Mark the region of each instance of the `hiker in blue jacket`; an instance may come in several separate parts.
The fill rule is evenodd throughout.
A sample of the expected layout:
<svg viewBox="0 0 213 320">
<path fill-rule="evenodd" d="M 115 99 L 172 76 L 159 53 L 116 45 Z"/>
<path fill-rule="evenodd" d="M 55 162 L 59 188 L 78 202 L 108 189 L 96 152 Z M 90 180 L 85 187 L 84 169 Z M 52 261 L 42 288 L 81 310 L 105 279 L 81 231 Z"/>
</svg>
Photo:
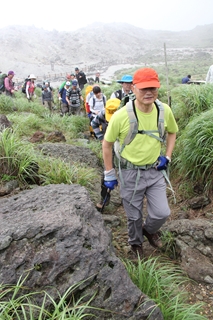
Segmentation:
<svg viewBox="0 0 213 320">
<path fill-rule="evenodd" d="M 59 115 L 63 116 L 66 115 L 69 111 L 69 106 L 67 101 L 66 98 L 67 91 L 70 87 L 71 83 L 68 81 L 67 81 L 64 86 L 60 89 L 59 90 L 58 96 L 60 104 L 61 110 L 61 114 Z"/>
<path fill-rule="evenodd" d="M 187 84 L 191 79 L 191 75 L 187 75 L 186 77 L 182 78 L 182 84 Z"/>
</svg>

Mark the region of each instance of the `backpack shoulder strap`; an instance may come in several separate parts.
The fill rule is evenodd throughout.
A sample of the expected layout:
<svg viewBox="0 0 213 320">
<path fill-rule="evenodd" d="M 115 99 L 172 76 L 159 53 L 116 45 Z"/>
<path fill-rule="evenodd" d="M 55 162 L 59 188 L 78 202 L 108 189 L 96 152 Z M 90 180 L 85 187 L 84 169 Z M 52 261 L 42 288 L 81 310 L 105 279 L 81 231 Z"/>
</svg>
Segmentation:
<svg viewBox="0 0 213 320">
<path fill-rule="evenodd" d="M 165 134 L 164 117 L 164 107 L 162 103 L 162 102 L 157 99 L 156 98 L 155 102 L 154 102 L 158 110 L 158 127 L 159 135 L 162 140 L 162 142 L 165 142 Z"/>
<path fill-rule="evenodd" d="M 130 127 L 129 128 L 129 132 L 128 132 L 126 137 L 125 137 L 123 145 L 125 146 L 126 145 L 130 144 L 132 140 L 133 140 L 138 132 L 138 122 L 133 108 L 134 100 L 130 100 L 125 106 L 128 114 L 129 119 L 129 123 Z"/>
<path fill-rule="evenodd" d="M 103 98 L 104 108 L 106 104 L 106 100 L 104 95 L 103 94 Z"/>
<path fill-rule="evenodd" d="M 117 89 L 114 93 L 117 99 L 118 98 L 120 100 L 122 100 L 122 91 L 120 88 L 118 91 Z"/>
</svg>

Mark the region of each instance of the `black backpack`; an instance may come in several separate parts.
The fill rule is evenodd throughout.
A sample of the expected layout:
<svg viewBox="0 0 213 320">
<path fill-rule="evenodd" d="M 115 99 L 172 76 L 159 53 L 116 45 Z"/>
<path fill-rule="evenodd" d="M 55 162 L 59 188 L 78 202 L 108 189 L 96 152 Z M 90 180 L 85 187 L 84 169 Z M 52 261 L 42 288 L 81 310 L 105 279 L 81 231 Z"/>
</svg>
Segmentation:
<svg viewBox="0 0 213 320">
<path fill-rule="evenodd" d="M 80 70 L 79 75 L 77 78 L 77 79 L 80 85 L 81 84 L 86 84 L 87 82 L 86 76 L 84 72 L 82 70 L 81 72 Z M 79 77 L 80 75 L 81 77 L 80 79 Z"/>
<path fill-rule="evenodd" d="M 5 88 L 4 81 L 7 76 L 7 74 L 1 74 L 0 77 L 0 93 L 4 92 L 5 90 Z"/>
<path fill-rule="evenodd" d="M 120 89 L 114 92 L 116 98 L 120 100 L 122 100 L 122 90 Z"/>
<path fill-rule="evenodd" d="M 22 86 L 22 93 L 26 94 L 26 87 L 27 83 L 29 80 L 30 79 L 26 78 Z"/>
</svg>

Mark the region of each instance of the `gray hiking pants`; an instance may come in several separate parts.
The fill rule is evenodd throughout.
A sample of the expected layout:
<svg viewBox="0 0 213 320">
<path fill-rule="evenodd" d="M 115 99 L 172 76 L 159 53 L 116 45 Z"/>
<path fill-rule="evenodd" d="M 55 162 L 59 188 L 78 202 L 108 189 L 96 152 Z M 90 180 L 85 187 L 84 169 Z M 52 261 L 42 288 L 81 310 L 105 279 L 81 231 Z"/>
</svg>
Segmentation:
<svg viewBox="0 0 213 320">
<path fill-rule="evenodd" d="M 143 224 L 143 203 L 145 196 L 147 200 L 146 204 L 147 216 L 144 223 L 146 224 L 146 229 L 150 234 L 156 233 L 165 222 L 170 213 L 170 207 L 169 209 L 166 193 L 166 184 L 165 179 L 162 173 L 153 168 L 147 170 L 135 169 L 128 170 L 123 168 L 121 172 L 124 184 L 120 183 L 120 193 L 123 203 L 124 209 L 126 213 L 128 222 L 128 231 L 129 239 L 128 241 L 130 245 L 141 245 L 143 241 L 142 222 Z"/>
<path fill-rule="evenodd" d="M 75 105 L 75 107 L 71 106 L 69 106 L 69 114 L 76 115 L 80 115 L 80 105 L 76 107 Z"/>
</svg>

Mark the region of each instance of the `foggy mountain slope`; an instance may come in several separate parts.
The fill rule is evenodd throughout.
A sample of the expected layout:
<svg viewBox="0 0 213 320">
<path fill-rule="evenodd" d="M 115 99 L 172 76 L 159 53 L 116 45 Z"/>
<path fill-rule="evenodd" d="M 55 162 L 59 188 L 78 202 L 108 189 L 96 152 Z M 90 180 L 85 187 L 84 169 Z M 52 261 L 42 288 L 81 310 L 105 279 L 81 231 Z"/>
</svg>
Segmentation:
<svg viewBox="0 0 213 320">
<path fill-rule="evenodd" d="M 89 70 L 94 69 L 100 69 L 104 66 L 123 63 L 138 64 L 146 62 L 147 57 L 157 61 L 163 60 L 163 45 L 166 43 L 168 51 L 174 52 L 180 48 L 187 49 L 192 47 L 194 51 L 200 48 L 208 52 L 213 43 L 213 24 L 203 26 L 199 26 L 189 31 L 176 32 L 148 30 L 136 27 L 126 23 L 94 23 L 85 28 L 78 29 L 77 31 L 70 32 L 48 31 L 31 26 L 12 26 L 0 29 L 0 69 L 3 73 L 13 69 L 18 77 L 26 77 L 30 72 L 39 75 L 50 72 L 60 73 L 74 71 L 74 66 Z"/>
</svg>

